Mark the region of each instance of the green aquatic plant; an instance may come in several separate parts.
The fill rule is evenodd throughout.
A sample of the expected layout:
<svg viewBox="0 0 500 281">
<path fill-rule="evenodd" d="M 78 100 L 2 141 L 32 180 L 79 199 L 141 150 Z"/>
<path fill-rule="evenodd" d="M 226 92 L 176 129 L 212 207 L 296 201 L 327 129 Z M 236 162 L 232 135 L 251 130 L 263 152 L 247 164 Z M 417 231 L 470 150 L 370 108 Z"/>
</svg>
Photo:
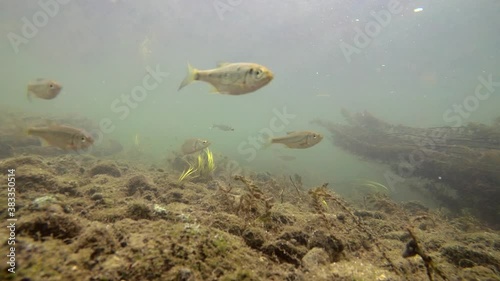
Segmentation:
<svg viewBox="0 0 500 281">
<path fill-rule="evenodd" d="M 210 173 L 214 171 L 215 169 L 215 165 L 213 155 L 211 151 L 207 148 L 206 147 L 205 151 L 207 158 L 207 169 Z"/>
<path fill-rule="evenodd" d="M 192 163 L 186 160 L 184 161 L 190 166 L 183 171 L 178 180 L 180 182 L 181 182 L 189 178 L 205 178 L 210 177 L 213 172 L 215 168 L 214 158 L 212 153 L 208 148 L 203 151 L 205 152 L 199 154 L 196 160 L 196 163 Z"/>
<path fill-rule="evenodd" d="M 362 179 L 357 182 L 360 186 L 368 187 L 372 189 L 377 192 L 388 192 L 390 191 L 389 188 L 382 184 L 378 182 L 369 180 Z"/>
<path fill-rule="evenodd" d="M 181 182 L 192 176 L 199 170 L 190 163 L 188 161 L 189 167 L 183 171 L 178 180 L 178 182 Z"/>
<path fill-rule="evenodd" d="M 205 152 L 198 155 L 198 169 L 199 175 L 201 178 L 205 178 L 210 177 L 215 169 L 215 165 L 213 155 L 211 151 L 207 148 L 202 152 Z"/>
<path fill-rule="evenodd" d="M 197 158 L 197 169 L 200 175 L 204 175 L 206 170 L 205 164 L 205 160 L 203 156 L 204 155 L 200 153 Z"/>
</svg>

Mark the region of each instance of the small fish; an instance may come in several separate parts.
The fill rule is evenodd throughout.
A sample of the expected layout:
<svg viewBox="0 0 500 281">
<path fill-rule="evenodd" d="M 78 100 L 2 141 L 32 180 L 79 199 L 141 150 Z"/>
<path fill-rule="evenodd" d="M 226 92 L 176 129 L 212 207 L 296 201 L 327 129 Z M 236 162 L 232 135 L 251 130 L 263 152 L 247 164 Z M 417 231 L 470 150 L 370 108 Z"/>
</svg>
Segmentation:
<svg viewBox="0 0 500 281">
<path fill-rule="evenodd" d="M 296 160 L 296 157 L 288 155 L 277 155 L 277 156 L 280 160 L 287 161 L 291 161 Z"/>
<path fill-rule="evenodd" d="M 140 141 L 139 134 L 135 134 L 134 140 L 134 144 L 135 146 L 139 146 L 140 145 Z"/>
<path fill-rule="evenodd" d="M 209 141 L 200 139 L 192 138 L 185 141 L 181 148 L 182 153 L 186 155 L 189 154 L 196 153 L 194 152 L 200 151 L 206 148 L 211 144 Z"/>
<path fill-rule="evenodd" d="M 87 148 L 91 146 L 94 142 L 93 138 L 85 130 L 62 125 L 51 125 L 47 127 L 33 127 L 28 129 L 27 134 L 41 138 L 47 142 L 51 146 L 57 147 L 63 150 L 78 150 Z"/>
<path fill-rule="evenodd" d="M 278 143 L 283 144 L 289 148 L 303 149 L 311 147 L 315 145 L 320 142 L 324 137 L 320 134 L 315 132 L 309 131 L 301 131 L 299 132 L 287 132 L 286 136 L 274 138 L 271 139 L 271 143 Z"/>
<path fill-rule="evenodd" d="M 180 90 L 187 85 L 196 80 L 207 82 L 213 86 L 213 92 L 217 92 L 223 94 L 236 95 L 240 95 L 256 91 L 269 83 L 274 77 L 272 72 L 264 66 L 253 63 L 220 63 L 217 68 L 208 70 L 199 70 L 194 68 L 188 63 L 188 74 L 182 82 L 178 90 Z"/>
<path fill-rule="evenodd" d="M 27 96 L 30 101 L 32 96 L 38 97 L 39 98 L 48 100 L 53 99 L 58 96 L 62 88 L 62 86 L 57 82 L 53 80 L 43 79 L 40 78 L 36 80 L 28 83 L 27 90 Z"/>
<path fill-rule="evenodd" d="M 328 94 L 316 94 L 317 97 L 330 97 L 330 95 Z"/>
<path fill-rule="evenodd" d="M 213 124 L 215 125 L 211 125 L 213 126 L 209 128 L 212 129 L 216 128 L 219 129 L 223 131 L 234 131 L 234 128 L 231 127 L 226 125 L 221 125 Z"/>
</svg>

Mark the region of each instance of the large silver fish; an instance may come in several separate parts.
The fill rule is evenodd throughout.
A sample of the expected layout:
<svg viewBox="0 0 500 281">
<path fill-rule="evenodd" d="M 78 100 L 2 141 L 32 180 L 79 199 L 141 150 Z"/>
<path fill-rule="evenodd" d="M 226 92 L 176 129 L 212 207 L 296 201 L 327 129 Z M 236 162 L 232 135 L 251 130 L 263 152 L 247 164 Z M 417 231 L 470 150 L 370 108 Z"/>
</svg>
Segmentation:
<svg viewBox="0 0 500 281">
<path fill-rule="evenodd" d="M 264 66 L 253 63 L 220 63 L 217 68 L 208 70 L 199 70 L 188 64 L 188 74 L 182 82 L 178 89 L 178 91 L 195 80 L 207 82 L 213 86 L 213 92 L 217 92 L 222 94 L 235 95 L 240 95 L 256 91 L 269 83 L 274 77 L 272 72 Z"/>
</svg>

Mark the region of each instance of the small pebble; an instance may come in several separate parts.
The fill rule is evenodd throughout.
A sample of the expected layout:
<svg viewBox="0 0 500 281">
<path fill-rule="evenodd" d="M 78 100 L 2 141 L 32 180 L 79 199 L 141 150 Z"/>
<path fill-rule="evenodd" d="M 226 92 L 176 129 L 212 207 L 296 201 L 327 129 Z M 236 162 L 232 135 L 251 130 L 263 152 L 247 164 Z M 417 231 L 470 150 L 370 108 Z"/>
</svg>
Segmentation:
<svg viewBox="0 0 500 281">
<path fill-rule="evenodd" d="M 102 200 L 103 198 L 103 197 L 102 193 L 96 193 L 92 195 L 91 198 L 91 199 L 96 201 L 98 200 Z"/>
</svg>

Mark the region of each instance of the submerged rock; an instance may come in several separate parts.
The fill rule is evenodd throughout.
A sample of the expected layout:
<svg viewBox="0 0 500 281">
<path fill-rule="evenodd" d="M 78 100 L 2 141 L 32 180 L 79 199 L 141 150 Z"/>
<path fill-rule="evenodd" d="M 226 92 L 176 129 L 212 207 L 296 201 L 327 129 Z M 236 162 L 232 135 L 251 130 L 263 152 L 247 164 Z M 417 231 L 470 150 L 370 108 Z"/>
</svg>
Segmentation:
<svg viewBox="0 0 500 281">
<path fill-rule="evenodd" d="M 302 258 L 302 265 L 306 268 L 314 269 L 315 267 L 322 266 L 326 265 L 330 263 L 328 254 L 326 253 L 324 249 L 320 248 L 314 247 Z"/>
<path fill-rule="evenodd" d="M 127 208 L 127 213 L 128 217 L 134 219 L 134 220 L 147 219 L 151 219 L 152 217 L 152 210 L 145 204 L 141 202 L 135 202 L 130 204 Z"/>
<path fill-rule="evenodd" d="M 29 209 L 34 210 L 42 210 L 48 208 L 46 207 L 52 204 L 60 204 L 60 201 L 55 197 L 51 195 L 47 195 L 47 196 L 38 197 L 30 204 Z"/>
<path fill-rule="evenodd" d="M 11 146 L 6 144 L 0 143 L 0 159 L 12 157 L 14 154 L 14 152 Z"/>
<path fill-rule="evenodd" d="M 331 262 L 338 261 L 343 250 L 344 250 L 344 246 L 342 242 L 338 239 L 331 235 L 327 235 L 322 231 L 315 231 L 311 237 L 308 242 L 308 248 L 311 249 L 315 247 L 319 247 L 325 250 L 329 257 Z"/>
<path fill-rule="evenodd" d="M 459 267 L 471 267 L 479 265 L 484 266 L 495 268 L 496 271 L 500 271 L 500 260 L 486 251 L 482 251 L 476 248 L 474 249 L 461 245 L 455 244 L 457 245 L 447 245 L 443 246 L 441 250 L 441 254 L 451 263 Z"/>
<path fill-rule="evenodd" d="M 22 157 L 17 157 L 10 159 L 7 160 L 0 165 L 0 168 L 5 169 L 10 169 L 18 167 L 24 165 L 29 165 L 41 167 L 45 167 L 46 166 L 42 158 L 38 156 L 20 156 Z"/>
<path fill-rule="evenodd" d="M 129 196 L 133 195 L 138 191 L 142 192 L 148 190 L 156 190 L 156 189 L 144 175 L 135 175 L 128 180 L 127 187 L 127 192 Z"/>
<path fill-rule="evenodd" d="M 79 251 L 83 249 L 91 249 L 90 260 L 91 263 L 98 263 L 97 257 L 114 253 L 118 247 L 118 243 L 115 238 L 112 231 L 109 230 L 109 228 L 102 224 L 97 222 L 93 222 L 88 226 L 85 229 L 79 236 L 75 243 L 76 251 Z"/>
<path fill-rule="evenodd" d="M 40 190 L 46 190 L 55 191 L 59 190 L 60 185 L 55 176 L 45 170 L 35 169 L 32 168 L 28 169 L 19 169 L 18 167 L 17 171 L 18 175 L 16 175 L 16 182 L 19 186 L 23 186 L 23 188 L 35 190 L 39 191 Z"/>
<path fill-rule="evenodd" d="M 102 200 L 104 198 L 102 193 L 95 193 L 91 196 L 91 200 L 98 201 L 98 200 Z"/>
<path fill-rule="evenodd" d="M 80 224 L 79 220 L 73 216 L 64 214 L 52 213 L 47 213 L 43 215 L 35 214 L 32 217 L 24 218 L 19 227 L 19 233 L 26 233 L 34 239 L 37 240 L 44 240 L 48 237 L 64 240 L 74 238 L 78 236 L 83 227 Z"/>
<path fill-rule="evenodd" d="M 264 243 L 265 242 L 264 235 L 263 231 L 257 228 L 248 228 L 243 232 L 242 236 L 248 246 L 254 249 L 260 249 Z"/>
<path fill-rule="evenodd" d="M 300 266 L 302 257 L 307 253 L 307 249 L 302 246 L 295 246 L 290 242 L 279 239 L 267 245 L 263 246 L 262 251 L 269 256 L 273 257 L 277 257 L 280 261 L 292 264 L 296 266 Z"/>
<path fill-rule="evenodd" d="M 104 175 L 108 175 L 114 177 L 121 177 L 121 172 L 117 166 L 115 164 L 111 163 L 102 163 L 94 166 L 90 169 L 89 173 L 92 177 L 103 174 Z"/>
</svg>

